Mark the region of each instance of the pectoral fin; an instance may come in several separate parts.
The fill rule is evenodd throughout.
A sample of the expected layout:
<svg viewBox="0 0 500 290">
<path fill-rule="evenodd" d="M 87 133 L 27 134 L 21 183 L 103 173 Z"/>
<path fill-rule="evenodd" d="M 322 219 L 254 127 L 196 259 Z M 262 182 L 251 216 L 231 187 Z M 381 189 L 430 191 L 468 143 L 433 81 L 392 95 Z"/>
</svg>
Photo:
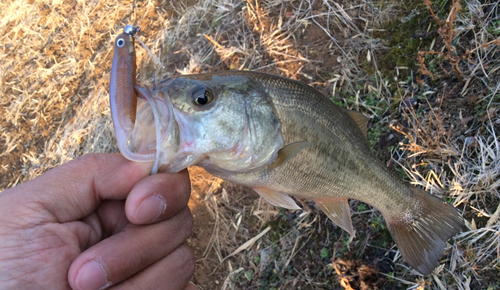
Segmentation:
<svg viewBox="0 0 500 290">
<path fill-rule="evenodd" d="M 300 208 L 291 197 L 286 194 L 278 192 L 268 188 L 262 187 L 254 187 L 253 189 L 262 197 L 267 200 L 267 201 L 273 205 L 289 209 L 300 209 Z"/>
<path fill-rule="evenodd" d="M 272 165 L 272 168 L 275 168 L 279 166 L 288 160 L 296 154 L 301 150 L 311 146 L 314 144 L 306 141 L 299 141 L 287 145 L 279 150 L 278 152 L 278 156 L 276 160 Z"/>
<path fill-rule="evenodd" d="M 348 199 L 313 199 L 323 212 L 336 224 L 343 229 L 347 231 L 350 235 L 355 236 L 353 228 L 351 218 L 351 214 Z"/>
</svg>

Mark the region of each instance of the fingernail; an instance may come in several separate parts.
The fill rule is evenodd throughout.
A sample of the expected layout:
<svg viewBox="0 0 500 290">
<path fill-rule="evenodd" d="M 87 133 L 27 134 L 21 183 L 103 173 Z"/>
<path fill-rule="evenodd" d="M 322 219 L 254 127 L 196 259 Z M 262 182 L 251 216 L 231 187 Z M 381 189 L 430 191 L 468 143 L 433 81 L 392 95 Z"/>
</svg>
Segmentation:
<svg viewBox="0 0 500 290">
<path fill-rule="evenodd" d="M 166 209 L 166 202 L 163 196 L 157 194 L 153 194 L 153 195 L 143 200 L 139 206 L 136 211 L 136 218 L 139 223 L 145 223 L 153 221 L 157 219 Z"/>
<path fill-rule="evenodd" d="M 76 284 L 78 287 L 78 289 L 87 290 L 98 290 L 105 289 L 112 284 L 107 279 L 107 274 L 100 262 L 93 260 L 83 265 L 78 272 L 76 279 Z"/>
</svg>

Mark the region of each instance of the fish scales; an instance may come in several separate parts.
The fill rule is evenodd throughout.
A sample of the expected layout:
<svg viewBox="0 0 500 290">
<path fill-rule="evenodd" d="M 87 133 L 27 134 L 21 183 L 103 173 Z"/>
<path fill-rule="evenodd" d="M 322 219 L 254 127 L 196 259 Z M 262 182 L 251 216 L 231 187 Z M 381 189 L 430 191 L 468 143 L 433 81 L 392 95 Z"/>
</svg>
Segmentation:
<svg viewBox="0 0 500 290">
<path fill-rule="evenodd" d="M 282 132 L 284 144 L 288 144 L 298 141 L 307 140 L 313 142 L 314 146 L 302 150 L 294 157 L 281 166 L 275 169 L 266 169 L 258 174 L 260 180 L 282 192 L 303 197 L 317 197 L 317 193 L 336 198 L 353 198 L 367 203 L 382 211 L 406 211 L 413 205 L 407 201 L 413 198 L 411 192 L 407 186 L 382 166 L 379 160 L 372 155 L 365 136 L 344 110 L 336 106 L 319 92 L 298 82 L 284 81 L 280 77 L 271 76 L 259 77 L 255 78 L 263 85 L 271 98 L 278 117 L 282 124 Z M 240 176 L 231 181 L 245 184 L 247 179 L 252 183 L 255 177 L 253 172 L 250 176 Z"/>
</svg>

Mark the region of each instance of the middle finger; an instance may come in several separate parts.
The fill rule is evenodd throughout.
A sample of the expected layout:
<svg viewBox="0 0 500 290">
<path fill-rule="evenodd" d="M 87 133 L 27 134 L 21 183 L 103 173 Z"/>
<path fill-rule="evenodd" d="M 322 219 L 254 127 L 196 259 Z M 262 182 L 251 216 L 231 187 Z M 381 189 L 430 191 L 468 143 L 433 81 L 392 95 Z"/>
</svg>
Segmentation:
<svg viewBox="0 0 500 290">
<path fill-rule="evenodd" d="M 125 228 L 120 232 L 108 238 L 88 249 L 75 259 L 70 267 L 68 275 L 68 279 L 73 289 L 87 289 L 87 285 L 103 284 L 96 288 L 99 288 L 105 285 L 113 285 L 124 280 L 166 256 L 183 243 L 186 238 L 190 235 L 192 227 L 192 217 L 187 206 L 181 212 L 169 220 L 149 225 L 141 226 L 131 225 Z"/>
<path fill-rule="evenodd" d="M 159 173 L 145 178 L 139 181 L 133 188 L 126 201 L 125 209 L 128 219 L 135 224 L 144 224 L 161 221 L 169 218 L 177 213 L 186 206 L 190 196 L 191 187 L 187 170 L 184 170 L 178 173 Z"/>
</svg>

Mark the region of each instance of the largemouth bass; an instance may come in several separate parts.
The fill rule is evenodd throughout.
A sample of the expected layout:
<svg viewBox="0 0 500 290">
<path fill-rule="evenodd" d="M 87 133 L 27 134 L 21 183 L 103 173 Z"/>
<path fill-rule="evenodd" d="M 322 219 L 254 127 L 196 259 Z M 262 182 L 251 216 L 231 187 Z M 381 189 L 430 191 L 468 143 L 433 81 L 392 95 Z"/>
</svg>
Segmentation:
<svg viewBox="0 0 500 290">
<path fill-rule="evenodd" d="M 129 159 L 139 161 L 155 161 L 155 172 L 159 166 L 167 172 L 177 172 L 193 165 L 199 165 L 215 176 L 250 187 L 273 205 L 290 209 L 300 209 L 290 196 L 312 199 L 331 220 L 354 236 L 348 199 L 354 199 L 367 203 L 380 211 L 385 219 L 389 230 L 403 256 L 411 266 L 423 274 L 429 274 L 437 266 L 447 240 L 463 228 L 462 217 L 453 206 L 419 188 L 411 186 L 395 177 L 372 153 L 366 138 L 367 118 L 360 113 L 344 109 L 336 105 L 310 86 L 297 81 L 264 73 L 233 71 L 172 77 L 150 87 L 135 85 L 135 89 L 125 88 L 122 95 L 117 94 L 119 85 L 113 77 L 121 71 L 120 62 L 113 60 L 113 66 L 110 95 L 115 128 L 122 153 Z M 121 34 L 115 42 L 115 58 L 133 57 L 127 53 L 134 50 L 128 34 Z M 148 101 L 139 99 L 136 104 L 128 99 L 118 102 L 129 106 L 122 111 L 115 105 L 120 98 L 135 98 L 135 94 Z M 123 71 L 134 83 L 133 70 Z M 120 46 L 124 37 L 127 50 Z"/>
</svg>

